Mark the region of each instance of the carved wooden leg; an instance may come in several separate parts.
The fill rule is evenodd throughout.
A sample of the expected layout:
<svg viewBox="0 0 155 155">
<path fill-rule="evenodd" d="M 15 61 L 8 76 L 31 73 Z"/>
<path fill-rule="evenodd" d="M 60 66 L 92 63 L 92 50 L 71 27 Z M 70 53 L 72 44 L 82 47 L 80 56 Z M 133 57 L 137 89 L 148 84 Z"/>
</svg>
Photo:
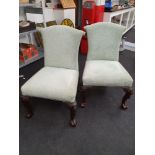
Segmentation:
<svg viewBox="0 0 155 155">
<path fill-rule="evenodd" d="M 73 106 L 69 106 L 70 112 L 70 122 L 69 123 L 71 127 L 76 127 L 77 123 L 76 118 L 75 120 L 76 112 L 76 105 L 71 105 Z"/>
<path fill-rule="evenodd" d="M 83 86 L 81 88 L 81 94 L 80 92 L 81 96 L 81 100 L 80 105 L 83 109 L 86 105 L 86 88 L 87 87 Z"/>
<path fill-rule="evenodd" d="M 30 118 L 31 118 L 33 114 L 32 109 L 30 105 L 30 101 L 29 97 L 25 96 L 23 96 L 21 97 L 22 101 L 23 104 L 26 109 L 26 112 L 25 117 L 29 119 Z"/>
<path fill-rule="evenodd" d="M 122 89 L 125 91 L 125 95 L 123 96 L 121 105 L 122 109 L 126 110 L 128 107 L 127 102 L 127 98 L 128 100 L 133 93 L 131 89 Z"/>
</svg>

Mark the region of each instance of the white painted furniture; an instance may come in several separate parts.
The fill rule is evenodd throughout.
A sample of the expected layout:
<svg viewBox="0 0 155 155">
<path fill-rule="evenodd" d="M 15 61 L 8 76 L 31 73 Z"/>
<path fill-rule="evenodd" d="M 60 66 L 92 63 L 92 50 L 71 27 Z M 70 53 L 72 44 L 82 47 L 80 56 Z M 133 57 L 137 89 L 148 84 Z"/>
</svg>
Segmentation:
<svg viewBox="0 0 155 155">
<path fill-rule="evenodd" d="M 125 33 L 135 25 L 135 8 L 133 7 L 131 8 L 130 8 L 122 10 L 111 12 L 105 12 L 104 15 L 104 20 L 102 21 L 107 22 L 112 22 L 126 27 L 126 29 L 124 33 Z"/>
</svg>

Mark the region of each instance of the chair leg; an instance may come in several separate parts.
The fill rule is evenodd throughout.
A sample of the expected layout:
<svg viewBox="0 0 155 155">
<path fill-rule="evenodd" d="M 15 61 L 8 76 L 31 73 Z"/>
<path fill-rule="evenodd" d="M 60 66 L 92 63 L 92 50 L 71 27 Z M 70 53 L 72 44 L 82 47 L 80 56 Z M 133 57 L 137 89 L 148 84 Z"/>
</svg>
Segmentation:
<svg viewBox="0 0 155 155">
<path fill-rule="evenodd" d="M 128 108 L 127 99 L 131 98 L 130 97 L 133 93 L 134 92 L 130 89 L 123 89 L 125 92 L 125 94 L 122 99 L 121 108 L 125 110 Z"/>
<path fill-rule="evenodd" d="M 28 118 L 28 119 L 32 117 L 33 113 L 32 109 L 30 105 L 30 98 L 26 96 L 22 96 L 21 99 L 24 106 L 26 110 L 26 112 L 25 117 Z"/>
<path fill-rule="evenodd" d="M 75 120 L 76 114 L 76 105 L 71 105 L 73 106 L 69 106 L 70 114 L 70 122 L 69 123 L 71 127 L 76 127 L 77 123 L 76 118 Z"/>
<path fill-rule="evenodd" d="M 80 107 L 84 108 L 86 105 L 86 87 L 85 86 L 81 86 L 80 95 L 81 93 L 81 98 Z"/>
</svg>

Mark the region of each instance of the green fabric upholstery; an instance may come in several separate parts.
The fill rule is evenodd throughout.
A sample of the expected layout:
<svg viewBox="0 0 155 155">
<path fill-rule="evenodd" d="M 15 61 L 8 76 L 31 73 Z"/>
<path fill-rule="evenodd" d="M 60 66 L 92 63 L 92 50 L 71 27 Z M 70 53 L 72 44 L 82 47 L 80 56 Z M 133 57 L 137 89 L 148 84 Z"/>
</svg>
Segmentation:
<svg viewBox="0 0 155 155">
<path fill-rule="evenodd" d="M 50 26 L 52 27 L 45 28 L 41 30 L 42 37 L 43 39 L 44 51 L 45 67 L 43 68 L 27 81 L 21 88 L 22 93 L 24 96 L 28 96 L 44 98 L 54 100 L 56 100 L 68 102 L 71 104 L 75 104 L 75 101 L 77 89 L 79 75 L 78 66 L 78 52 L 81 39 L 81 38 L 84 33 L 85 32 L 70 27 L 64 26 Z"/>
<path fill-rule="evenodd" d="M 113 86 L 128 87 L 132 87 L 133 79 L 120 63 L 118 62 L 119 58 L 119 49 L 122 35 L 125 29 L 125 28 L 117 24 L 111 23 L 107 23 L 101 22 L 103 23 L 98 23 L 90 25 L 85 27 L 87 33 L 88 41 L 88 52 L 86 64 L 84 69 L 83 78 L 83 85 L 88 86 Z"/>
<path fill-rule="evenodd" d="M 88 43 L 88 54 L 87 59 L 90 60 L 109 60 L 118 61 L 119 55 L 119 49 L 122 36 L 123 33 L 125 29 L 126 28 L 117 24 L 102 22 L 103 23 L 98 23 L 91 25 L 85 27 L 86 31 L 87 31 Z"/>
<path fill-rule="evenodd" d="M 113 86 L 128 87 L 132 87 L 132 86 L 133 81 L 132 78 L 129 74 L 120 63 L 116 61 L 98 60 L 89 60 L 86 62 L 85 69 L 83 75 L 83 85 L 90 86 Z"/>
<path fill-rule="evenodd" d="M 52 26 L 45 29 L 42 29 L 40 30 L 42 35 L 44 48 L 45 64 L 45 66 L 58 67 L 73 69 L 79 70 L 78 69 L 78 52 L 81 39 L 81 38 L 84 33 L 85 32 L 66 26 L 56 25 L 58 26 Z"/>
<path fill-rule="evenodd" d="M 22 86 L 21 90 L 23 95 L 28 96 L 38 97 L 43 98 L 61 101 L 72 102 L 76 101 L 75 100 L 77 90 L 78 78 L 78 71 L 74 70 L 66 69 L 62 68 L 50 67 L 44 67 L 34 75 Z"/>
</svg>

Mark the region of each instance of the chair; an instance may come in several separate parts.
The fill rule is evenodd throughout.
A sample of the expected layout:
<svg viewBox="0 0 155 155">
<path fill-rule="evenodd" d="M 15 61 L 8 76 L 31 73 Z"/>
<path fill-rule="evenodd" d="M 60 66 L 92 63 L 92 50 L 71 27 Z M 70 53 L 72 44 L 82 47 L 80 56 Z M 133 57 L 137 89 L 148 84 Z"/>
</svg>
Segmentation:
<svg viewBox="0 0 155 155">
<path fill-rule="evenodd" d="M 82 79 L 83 83 L 82 90 L 82 98 L 81 107 L 85 107 L 86 105 L 86 96 L 85 98 L 86 90 L 87 88 L 93 86 L 102 86 L 117 87 L 121 87 L 125 90 L 125 94 L 122 100 L 121 106 L 123 109 L 127 109 L 128 107 L 126 100 L 131 96 L 132 92 L 132 88 L 133 80 L 132 78 L 122 65 L 120 64 L 119 59 L 119 49 L 122 36 L 123 33 L 125 29 L 124 27 L 113 23 L 98 23 L 96 24 L 90 25 L 85 27 L 87 33 L 88 41 L 88 53 L 86 62 Z"/>
<path fill-rule="evenodd" d="M 32 117 L 33 113 L 29 103 L 29 97 L 36 97 L 48 99 L 53 100 L 61 101 L 67 104 L 70 110 L 70 126 L 75 127 L 77 123 L 75 118 L 76 108 L 76 97 L 78 81 L 79 76 L 78 65 L 78 54 L 80 42 L 82 36 L 85 32 L 76 29 L 65 26 L 59 26 L 54 26 L 42 29 L 41 32 L 43 41 L 44 49 L 44 67 L 40 70 L 34 75 L 21 87 L 22 97 L 22 101 L 27 110 L 26 117 L 28 118 Z"/>
</svg>

